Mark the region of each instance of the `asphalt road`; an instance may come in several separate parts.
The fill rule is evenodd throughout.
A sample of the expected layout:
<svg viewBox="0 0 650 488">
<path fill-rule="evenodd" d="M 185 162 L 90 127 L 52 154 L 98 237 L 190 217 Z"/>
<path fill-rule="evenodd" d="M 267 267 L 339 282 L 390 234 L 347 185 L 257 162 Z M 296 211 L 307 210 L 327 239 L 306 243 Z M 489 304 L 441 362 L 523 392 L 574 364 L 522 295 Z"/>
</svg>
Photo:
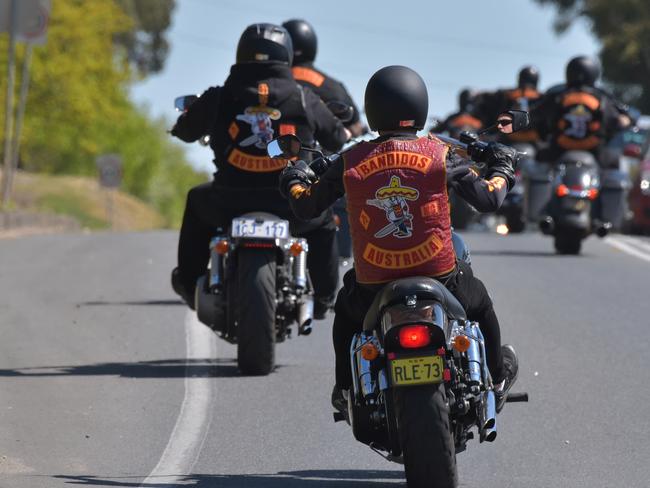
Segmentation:
<svg viewBox="0 0 650 488">
<path fill-rule="evenodd" d="M 332 423 L 329 401 L 333 375 L 333 356 L 330 343 L 331 319 L 318 323 L 310 338 L 294 338 L 278 348 L 278 370 L 269 377 L 248 378 L 237 375 L 234 347 L 217 340 L 176 300 L 167 283 L 176 248 L 174 233 L 59 235 L 0 241 L 0 488 L 27 488 L 80 486 L 135 487 L 191 486 L 196 487 L 347 488 L 404 486 L 402 467 L 386 461 L 354 440 L 346 425 Z M 494 444 L 469 443 L 468 450 L 458 456 L 461 486 L 482 488 L 535 487 L 644 488 L 650 486 L 650 297 L 650 241 L 638 239 L 588 240 L 581 257 L 558 257 L 551 253 L 551 241 L 535 234 L 505 237 L 479 233 L 466 236 L 473 252 L 474 268 L 493 294 L 505 341 L 516 345 L 522 361 L 517 389 L 530 392 L 530 404 L 510 404 L 498 418 L 499 436 Z"/>
</svg>

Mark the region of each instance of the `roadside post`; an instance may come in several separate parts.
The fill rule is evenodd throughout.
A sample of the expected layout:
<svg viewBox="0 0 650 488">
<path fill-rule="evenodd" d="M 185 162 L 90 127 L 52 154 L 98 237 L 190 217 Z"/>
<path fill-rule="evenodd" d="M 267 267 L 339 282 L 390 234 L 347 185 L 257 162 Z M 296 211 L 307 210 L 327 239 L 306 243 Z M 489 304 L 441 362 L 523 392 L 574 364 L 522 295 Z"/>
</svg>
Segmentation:
<svg viewBox="0 0 650 488">
<path fill-rule="evenodd" d="M 0 32 L 9 32 L 9 40 L 6 103 L 5 106 L 5 125 L 3 163 L 3 175 L 1 187 L 1 201 L 3 208 L 10 200 L 14 174 L 18 165 L 20 136 L 22 129 L 29 84 L 29 74 L 33 45 L 37 44 L 41 45 L 45 43 L 51 8 L 51 0 L 0 0 Z M 14 102 L 13 98 L 15 81 L 16 47 L 16 42 L 24 42 L 26 46 L 21 79 L 20 93 L 17 108 L 16 122 L 14 127 Z"/>
<path fill-rule="evenodd" d="M 115 229 L 114 208 L 114 190 L 121 185 L 122 177 L 122 157 L 117 154 L 105 154 L 100 156 L 95 160 L 99 171 L 99 182 L 105 193 L 106 209 L 106 213 L 107 219 L 110 223 L 111 229 Z"/>
</svg>

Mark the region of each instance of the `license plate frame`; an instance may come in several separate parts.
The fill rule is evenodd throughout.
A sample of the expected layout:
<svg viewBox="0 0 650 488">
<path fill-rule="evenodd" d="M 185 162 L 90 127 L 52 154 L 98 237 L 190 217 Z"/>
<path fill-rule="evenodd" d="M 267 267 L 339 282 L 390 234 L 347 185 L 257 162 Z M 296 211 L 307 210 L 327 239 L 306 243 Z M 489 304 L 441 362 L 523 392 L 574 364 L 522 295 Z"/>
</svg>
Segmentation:
<svg viewBox="0 0 650 488">
<path fill-rule="evenodd" d="M 231 237 L 236 238 L 269 239 L 269 240 L 282 239 L 286 239 L 290 237 L 289 228 L 289 222 L 285 220 L 262 220 L 253 218 L 237 217 L 232 220 L 231 231 Z"/>
<path fill-rule="evenodd" d="M 436 384 L 444 382 L 444 362 L 442 357 L 438 355 L 430 355 L 428 356 L 420 356 L 402 357 L 390 360 L 391 384 L 396 387 L 420 385 L 425 384 Z"/>
<path fill-rule="evenodd" d="M 569 210 L 576 211 L 580 212 L 586 209 L 588 203 L 583 199 L 573 197 L 566 197 L 563 201 L 563 208 Z"/>
</svg>

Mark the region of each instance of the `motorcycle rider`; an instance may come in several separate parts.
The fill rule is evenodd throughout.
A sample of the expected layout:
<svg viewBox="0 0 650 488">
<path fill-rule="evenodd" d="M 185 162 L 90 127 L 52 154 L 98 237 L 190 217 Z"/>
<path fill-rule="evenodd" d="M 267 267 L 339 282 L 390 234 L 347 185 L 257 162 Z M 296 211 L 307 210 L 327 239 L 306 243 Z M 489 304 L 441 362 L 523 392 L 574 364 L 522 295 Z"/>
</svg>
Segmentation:
<svg viewBox="0 0 650 488">
<path fill-rule="evenodd" d="M 386 283 L 401 278 L 416 276 L 431 276 L 445 284 L 465 308 L 469 319 L 478 321 L 486 340 L 487 362 L 496 386 L 498 409 L 502 408 L 507 392 L 516 380 L 518 365 L 513 346 L 501 345 L 499 324 L 490 298 L 482 282 L 474 277 L 471 267 L 456 260 L 452 242 L 447 195 L 447 182 L 480 211 L 492 211 L 498 208 L 514 181 L 515 150 L 497 143 L 489 143 L 483 158 L 487 163 L 486 179 L 481 178 L 467 165 L 458 166 L 454 156 L 448 155 L 448 147 L 434 136 L 418 138 L 416 133 L 425 125 L 428 108 L 428 94 L 423 80 L 415 71 L 403 66 L 388 66 L 375 73 L 369 81 L 365 93 L 365 109 L 370 128 L 380 133 L 375 140 L 360 143 L 341 154 L 317 182 L 312 184 L 308 169 L 303 165 L 286 167 L 280 178 L 280 189 L 289 199 L 292 210 L 301 218 L 310 218 L 346 193 L 356 267 L 347 272 L 336 302 L 333 338 L 336 357 L 336 383 L 332 396 L 332 405 L 339 410 L 347 408 L 342 391 L 351 388 L 349 348 L 353 334 L 361 331 L 363 320 L 376 295 Z M 421 254 L 409 252 L 419 245 L 430 250 Z M 447 175 L 446 164 L 457 166 Z"/>
<path fill-rule="evenodd" d="M 627 108 L 618 102 L 609 94 L 595 85 L 600 76 L 601 71 L 599 62 L 593 58 L 585 56 L 578 56 L 571 59 L 566 67 L 566 84 L 553 87 L 531 107 L 531 120 L 543 136 L 548 138 L 550 145 L 548 154 L 543 155 L 546 160 L 554 161 L 563 153 L 570 150 L 581 150 L 591 152 L 603 167 L 611 162 L 601 160 L 599 150 L 615 133 L 631 125 L 631 120 L 627 113 Z"/>
<path fill-rule="evenodd" d="M 293 52 L 290 35 L 283 27 L 266 23 L 248 25 L 239 39 L 236 60 L 223 86 L 209 88 L 178 119 L 171 133 L 185 142 L 193 142 L 208 133 L 217 169 L 213 181 L 193 188 L 189 191 L 179 239 L 178 266 L 172 273 L 172 283 L 175 290 L 192 307 L 196 281 L 205 272 L 209 258 L 209 240 L 218 228 L 226 229 L 233 218 L 248 212 L 263 210 L 291 220 L 292 232 L 307 238 L 309 247 L 308 264 L 315 291 L 315 303 L 331 303 L 338 285 L 338 257 L 332 241 L 321 237 L 335 227 L 330 212 L 319 212 L 308 221 L 294 218 L 285 199 L 278 193 L 278 178 L 287 161 L 269 159 L 266 154 L 266 144 L 277 135 L 292 133 L 311 144 L 316 139 L 326 150 L 337 151 L 350 135 L 317 95 L 295 83 L 290 69 Z M 321 307 L 319 319 L 326 313 Z"/>
<path fill-rule="evenodd" d="M 484 123 L 495 120 L 498 115 L 508 110 L 520 110 L 529 111 L 531 106 L 535 104 L 541 97 L 541 93 L 537 89 L 539 81 L 539 71 L 535 66 L 527 65 L 519 70 L 517 87 L 509 89 L 502 89 L 492 93 L 485 93 L 480 97 L 479 110 Z M 536 145 L 540 138 L 539 134 L 536 130 L 531 128 L 510 134 L 501 134 L 501 140 L 505 143 L 513 143 L 517 142 L 528 143 Z"/>
<path fill-rule="evenodd" d="M 366 128 L 360 120 L 359 110 L 343 84 L 315 67 L 314 63 L 317 52 L 317 36 L 311 24 L 301 19 L 292 19 L 283 23 L 283 27 L 290 33 L 294 52 L 292 72 L 297 82 L 311 89 L 326 103 L 336 101 L 344 103 L 353 109 L 352 119 L 344 124 L 354 138 L 366 132 Z"/>
<path fill-rule="evenodd" d="M 477 115 L 475 102 L 478 94 L 474 91 L 466 88 L 461 91 L 458 96 L 459 110 L 451 114 L 443 121 L 431 128 L 431 133 L 437 133 L 446 132 L 452 137 L 457 138 L 462 131 L 469 131 L 476 132 L 482 128 L 483 124 Z"/>
</svg>

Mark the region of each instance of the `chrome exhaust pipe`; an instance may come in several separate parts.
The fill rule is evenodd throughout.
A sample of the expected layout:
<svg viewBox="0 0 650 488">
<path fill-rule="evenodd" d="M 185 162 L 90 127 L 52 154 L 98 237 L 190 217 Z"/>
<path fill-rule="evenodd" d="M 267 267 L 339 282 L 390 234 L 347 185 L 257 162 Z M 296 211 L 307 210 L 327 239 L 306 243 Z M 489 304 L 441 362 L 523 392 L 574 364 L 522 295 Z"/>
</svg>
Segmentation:
<svg viewBox="0 0 650 488">
<path fill-rule="evenodd" d="M 314 307 L 313 297 L 310 295 L 303 295 L 301 298 L 302 301 L 297 305 L 298 331 L 298 335 L 309 335 L 312 330 L 313 313 Z"/>
<path fill-rule="evenodd" d="M 479 328 L 472 323 L 470 326 L 472 337 L 469 337 L 470 345 L 467 351 L 467 356 L 468 360 L 470 377 L 471 381 L 481 385 L 482 381 L 482 358 L 480 352 L 479 343 L 474 337 L 480 337 L 475 330 Z"/>
<path fill-rule="evenodd" d="M 481 413 L 481 419 L 482 429 L 480 429 L 480 441 L 493 442 L 496 438 L 497 434 L 496 421 L 496 398 L 493 390 L 488 390 L 484 396 L 483 401 L 483 407 Z"/>
</svg>

